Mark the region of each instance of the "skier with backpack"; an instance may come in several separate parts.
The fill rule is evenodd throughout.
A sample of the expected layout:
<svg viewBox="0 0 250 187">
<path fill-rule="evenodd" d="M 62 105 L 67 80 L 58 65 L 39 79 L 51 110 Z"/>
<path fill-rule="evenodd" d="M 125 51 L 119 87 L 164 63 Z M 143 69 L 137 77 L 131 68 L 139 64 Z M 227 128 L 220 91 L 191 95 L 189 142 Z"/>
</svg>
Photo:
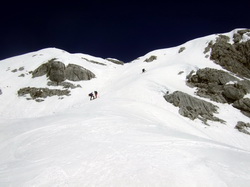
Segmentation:
<svg viewBox="0 0 250 187">
<path fill-rule="evenodd" d="M 93 100 L 94 99 L 94 95 L 91 91 L 91 93 L 89 93 L 90 100 Z"/>
</svg>

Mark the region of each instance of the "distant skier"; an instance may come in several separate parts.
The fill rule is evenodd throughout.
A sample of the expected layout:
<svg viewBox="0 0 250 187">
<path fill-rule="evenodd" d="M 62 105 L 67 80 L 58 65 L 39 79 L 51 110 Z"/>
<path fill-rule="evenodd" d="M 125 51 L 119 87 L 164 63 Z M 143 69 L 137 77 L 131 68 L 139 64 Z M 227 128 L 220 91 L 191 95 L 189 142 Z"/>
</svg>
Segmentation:
<svg viewBox="0 0 250 187">
<path fill-rule="evenodd" d="M 95 100 L 98 96 L 98 92 L 96 91 L 94 91 L 95 96 Z"/>
<path fill-rule="evenodd" d="M 91 91 L 91 93 L 89 93 L 90 100 L 93 100 L 94 99 L 94 95 Z"/>
<path fill-rule="evenodd" d="M 142 72 L 143 73 L 146 71 L 143 67 Z"/>
<path fill-rule="evenodd" d="M 0 87 L 0 95 L 2 95 L 2 91 Z"/>
</svg>

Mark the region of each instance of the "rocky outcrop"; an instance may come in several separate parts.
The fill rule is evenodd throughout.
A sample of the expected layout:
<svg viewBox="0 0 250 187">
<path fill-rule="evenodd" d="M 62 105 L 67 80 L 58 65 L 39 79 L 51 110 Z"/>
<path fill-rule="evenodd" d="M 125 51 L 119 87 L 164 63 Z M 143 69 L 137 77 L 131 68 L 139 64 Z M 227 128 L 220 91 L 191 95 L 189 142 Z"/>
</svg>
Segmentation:
<svg viewBox="0 0 250 187">
<path fill-rule="evenodd" d="M 188 76 L 187 77 L 187 83 L 189 86 L 196 87 L 198 88 L 196 94 L 199 96 L 211 99 L 211 100 L 222 103 L 231 103 L 239 99 L 243 98 L 247 91 L 247 84 L 245 83 L 239 84 L 242 82 L 237 78 L 224 71 L 209 68 L 205 68 L 203 69 L 199 69 L 194 75 L 193 72 Z"/>
<path fill-rule="evenodd" d="M 205 101 L 201 99 L 196 98 L 185 93 L 179 91 L 175 91 L 174 93 L 168 95 L 167 93 L 164 97 L 167 102 L 171 103 L 175 106 L 179 107 L 180 108 L 179 111 L 180 114 L 193 120 L 195 119 L 199 119 L 203 121 L 206 125 L 208 120 L 215 121 L 224 122 L 224 121 L 214 116 L 214 112 L 215 114 L 217 111 L 217 107 L 211 103 Z"/>
<path fill-rule="evenodd" d="M 250 81 L 246 80 L 241 80 L 231 75 L 227 72 L 219 70 L 208 68 L 203 69 L 199 69 L 196 73 L 192 72 L 187 78 L 187 84 L 193 87 L 197 87 L 197 92 L 195 93 L 199 96 L 207 98 L 217 102 L 224 103 L 233 104 L 233 108 L 234 107 L 242 111 L 242 113 L 250 117 L 250 99 L 244 98 L 245 94 L 250 93 Z"/>
<path fill-rule="evenodd" d="M 236 34 L 235 32 L 233 40 L 234 42 L 233 44 L 229 43 L 229 37 L 220 34 L 215 43 L 211 45 L 211 42 L 209 48 L 211 48 L 211 52 L 210 59 L 224 68 L 242 77 L 250 78 L 250 40 L 246 41 L 242 41 L 242 39 L 245 35 L 249 36 L 250 34 L 250 29 L 245 29 L 247 30 L 239 30 Z"/>
<path fill-rule="evenodd" d="M 242 113 L 249 117 L 250 117 L 250 99 L 248 98 L 244 98 L 240 99 L 234 102 L 233 105 L 234 107 L 240 110 L 241 110 Z"/>
<path fill-rule="evenodd" d="M 186 48 L 185 47 L 181 47 L 178 52 L 179 53 L 183 52 Z"/>
<path fill-rule="evenodd" d="M 27 94 L 29 94 L 31 98 L 32 99 L 38 101 L 42 101 L 40 100 L 36 100 L 39 98 L 44 98 L 54 96 L 68 96 L 70 95 L 70 91 L 66 89 L 65 90 L 55 89 L 41 88 L 29 87 L 25 87 L 27 88 L 22 88 L 19 90 L 18 91 L 18 96 L 23 96 Z"/>
<path fill-rule="evenodd" d="M 238 128 L 238 132 L 239 131 L 246 134 L 250 135 L 250 131 L 249 133 L 250 129 L 250 123 L 245 123 L 241 121 L 239 121 L 235 127 L 237 130 Z"/>
<path fill-rule="evenodd" d="M 153 61 L 156 60 L 157 60 L 157 56 L 153 55 L 148 58 L 143 61 L 146 62 L 148 63 Z"/>
<path fill-rule="evenodd" d="M 116 59 L 111 58 L 107 58 L 105 59 L 113 63 L 120 65 L 124 65 L 124 62 Z"/>
<path fill-rule="evenodd" d="M 61 63 L 63 62 L 53 60 L 53 61 L 50 62 L 49 67 L 47 74 L 47 75 L 51 81 L 58 82 L 56 83 L 63 82 L 65 80 L 66 80 L 65 74 L 65 70 L 66 68 L 64 64 L 65 63 Z"/>
<path fill-rule="evenodd" d="M 32 76 L 33 78 L 45 75 L 52 81 L 59 83 L 62 82 L 67 79 L 68 80 L 74 81 L 89 80 L 93 78 L 95 78 L 95 74 L 88 70 L 78 65 L 73 64 L 69 64 L 66 68 L 65 65 L 65 64 L 55 59 L 51 59 L 51 60 L 44 64 L 43 64 L 33 71 Z"/>
<path fill-rule="evenodd" d="M 18 96 L 23 96 L 27 94 L 29 94 L 31 98 L 27 99 L 32 99 L 38 101 L 44 101 L 41 99 L 37 99 L 40 98 L 44 98 L 56 95 L 59 96 L 64 96 L 62 95 L 69 96 L 71 91 L 67 89 L 73 89 L 81 86 L 79 85 L 75 86 L 74 84 L 64 81 L 67 80 L 74 81 L 89 80 L 95 77 L 95 74 L 88 70 L 78 65 L 72 64 L 68 64 L 67 68 L 64 63 L 61 62 L 54 58 L 54 59 L 49 60 L 48 62 L 41 65 L 36 69 L 32 72 L 32 77 L 34 78 L 46 75 L 49 79 L 51 81 L 48 81 L 47 85 L 50 86 L 61 86 L 65 89 L 59 89 L 39 88 L 31 87 L 21 88 L 18 92 Z"/>
<path fill-rule="evenodd" d="M 65 78 L 68 80 L 74 81 L 89 80 L 95 77 L 95 75 L 90 71 L 78 65 L 73 64 L 69 64 L 66 68 L 65 73 Z"/>
</svg>

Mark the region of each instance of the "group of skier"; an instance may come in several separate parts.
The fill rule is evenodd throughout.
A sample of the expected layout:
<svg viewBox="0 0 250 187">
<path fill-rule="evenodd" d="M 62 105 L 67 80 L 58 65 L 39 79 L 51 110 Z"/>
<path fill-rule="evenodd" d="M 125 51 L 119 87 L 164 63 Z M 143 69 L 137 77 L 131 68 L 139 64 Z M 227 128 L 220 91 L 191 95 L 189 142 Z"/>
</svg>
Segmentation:
<svg viewBox="0 0 250 187">
<path fill-rule="evenodd" d="M 93 94 L 93 92 L 89 93 L 90 100 L 96 99 L 98 96 L 98 92 L 96 91 L 95 90 Z"/>
<path fill-rule="evenodd" d="M 93 94 L 93 92 L 89 93 L 89 95 L 88 95 L 90 98 L 90 100 L 93 100 L 97 98 L 98 96 L 98 92 L 96 91 L 95 90 Z M 146 71 L 143 67 L 142 72 L 143 73 L 147 72 Z"/>
</svg>

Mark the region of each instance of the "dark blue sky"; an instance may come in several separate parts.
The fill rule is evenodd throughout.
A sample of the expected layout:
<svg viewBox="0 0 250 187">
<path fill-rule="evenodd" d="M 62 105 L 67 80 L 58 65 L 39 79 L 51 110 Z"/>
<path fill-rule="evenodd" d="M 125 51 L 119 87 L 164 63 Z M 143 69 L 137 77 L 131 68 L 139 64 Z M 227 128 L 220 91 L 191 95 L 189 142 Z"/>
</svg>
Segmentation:
<svg viewBox="0 0 250 187">
<path fill-rule="evenodd" d="M 51 2 L 41 1 L 28 2 L 22 1 L 14 3 L 8 2 L 0 6 L 0 60 L 6 58 L 38 50 L 49 47 L 54 47 L 62 49 L 72 53 L 84 53 L 103 58 L 112 57 L 128 62 L 155 49 L 167 48 L 179 45 L 193 39 L 211 34 L 218 33 L 228 32 L 236 28 L 250 28 L 249 13 L 250 3 L 244 0 L 236 2 L 204 1 L 200 2 L 186 1 L 148 1 L 111 1 L 113 0 L 99 1 L 92 0 L 86 1 L 57 1 L 49 1 Z"/>
</svg>

